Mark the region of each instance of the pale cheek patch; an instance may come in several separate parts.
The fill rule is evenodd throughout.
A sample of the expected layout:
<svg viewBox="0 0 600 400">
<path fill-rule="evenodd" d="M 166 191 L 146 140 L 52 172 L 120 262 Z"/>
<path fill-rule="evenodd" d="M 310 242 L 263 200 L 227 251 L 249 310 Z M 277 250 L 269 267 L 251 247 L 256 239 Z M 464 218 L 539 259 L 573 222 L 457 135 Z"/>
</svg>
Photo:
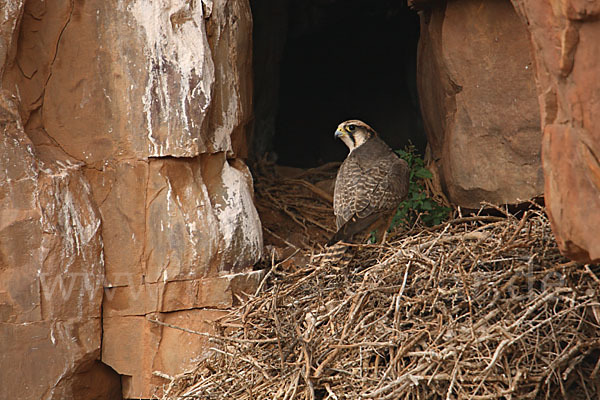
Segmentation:
<svg viewBox="0 0 600 400">
<path fill-rule="evenodd" d="M 350 136 L 346 135 L 342 136 L 342 140 L 350 150 L 351 151 L 355 149 L 356 145 L 355 143 Z"/>
</svg>

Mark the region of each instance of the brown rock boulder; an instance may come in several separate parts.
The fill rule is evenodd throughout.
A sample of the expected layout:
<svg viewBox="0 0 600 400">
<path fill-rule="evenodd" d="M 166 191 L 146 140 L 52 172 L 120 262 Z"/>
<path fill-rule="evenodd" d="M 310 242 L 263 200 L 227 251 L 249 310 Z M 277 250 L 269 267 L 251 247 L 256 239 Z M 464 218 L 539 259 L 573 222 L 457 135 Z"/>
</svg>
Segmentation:
<svg viewBox="0 0 600 400">
<path fill-rule="evenodd" d="M 4 73 L 4 72 L 8 59 L 12 57 L 11 51 L 15 51 L 13 44 L 16 40 L 18 35 L 18 30 L 17 28 L 23 12 L 24 4 L 24 0 L 15 0 L 8 2 L 3 2 L 0 6 L 0 79 Z"/>
<path fill-rule="evenodd" d="M 122 375 L 123 389 L 124 396 L 128 398 L 150 398 L 155 394 L 159 394 L 162 386 L 169 383 L 168 376 L 172 377 L 194 368 L 198 361 L 209 354 L 207 337 L 202 334 L 215 333 L 211 322 L 224 314 L 226 309 L 234 305 L 236 296 L 254 291 L 263 276 L 263 272 L 253 272 L 228 275 L 223 275 L 217 278 L 192 280 L 141 285 L 137 287 L 119 287 L 108 290 L 105 297 L 104 330 L 104 338 L 102 352 L 102 360 L 110 365 Z"/>
<path fill-rule="evenodd" d="M 111 371 L 97 361 L 100 357 L 119 373 L 128 376 L 122 391 L 128 397 L 151 397 L 164 378 L 150 378 L 157 367 L 165 375 L 176 375 L 206 353 L 202 341 L 189 333 L 149 322 L 147 316 L 164 321 L 171 319 L 191 329 L 206 330 L 207 322 L 220 313 L 197 310 L 204 307 L 229 308 L 240 291 L 251 292 L 261 275 L 250 270 L 262 252 L 262 230 L 252 197 L 252 179 L 242 159 L 247 153 L 246 134 L 252 116 L 251 17 L 248 1 L 111 1 L 91 0 L 83 2 L 30 0 L 2 5 L 0 32 L 0 83 L 16 104 L 1 115 L 19 140 L 3 137 L 0 147 L 8 183 L 0 187 L 0 275 L 13 286 L 0 287 L 0 309 L 7 337 L 26 339 L 1 352 L 3 365 L 35 347 L 44 348 L 32 362 L 48 366 L 48 377 L 32 367 L 32 376 L 1 368 L 15 387 L 40 387 L 30 394 L 35 398 L 54 389 L 60 398 L 80 398 L 75 390 L 93 391 L 88 380 Z M 44 293 L 60 293 L 63 268 L 76 274 L 77 281 L 65 281 L 67 293 L 77 293 L 77 284 L 94 289 L 76 305 Z M 77 344 L 67 348 L 52 334 L 64 333 L 56 327 L 55 318 L 66 324 L 64 337 L 74 337 Z M 43 259 L 44 268 L 25 268 L 30 258 Z M 103 280 L 105 287 L 103 333 L 100 312 Z M 46 325 L 29 326 L 13 325 L 38 318 Z M 179 341 L 179 335 L 189 335 L 190 345 L 172 346 Z M 33 335 L 43 338 L 41 344 L 26 342 Z M 132 326 L 127 333 L 113 327 Z M 75 312 L 80 329 L 73 329 Z M 139 353 L 143 358 L 118 356 Z M 60 368 L 67 375 L 54 376 Z"/>
<path fill-rule="evenodd" d="M 431 3 L 431 9 L 421 12 L 421 33 L 418 58 L 418 84 L 422 111 L 436 175 L 451 201 L 463 207 L 478 208 L 481 201 L 500 203 L 513 203 L 540 195 L 544 189 L 540 158 L 541 134 L 535 84 L 535 71 L 526 28 L 508 0 L 464 0 Z"/>
<path fill-rule="evenodd" d="M 545 177 L 545 198 L 553 229 L 562 252 L 573 259 L 583 262 L 600 262 L 600 159 L 600 84 L 598 79 L 600 68 L 600 3 L 578 0 L 566 0 L 558 2 L 548 2 L 532 0 L 513 0 L 514 5 L 528 25 L 536 55 L 538 89 L 543 131 L 543 145 L 542 152 Z"/>
<path fill-rule="evenodd" d="M 101 308 L 104 273 L 100 227 L 100 217 L 82 172 L 82 165 L 64 154 L 48 154 L 36 150 L 24 131 L 16 106 L 5 91 L 0 91 L 0 232 L 0 342 L 0 398 L 39 399 L 56 399 L 73 398 L 72 388 L 83 382 L 82 369 L 95 370 L 93 363 L 100 356 L 101 334 Z"/>
</svg>

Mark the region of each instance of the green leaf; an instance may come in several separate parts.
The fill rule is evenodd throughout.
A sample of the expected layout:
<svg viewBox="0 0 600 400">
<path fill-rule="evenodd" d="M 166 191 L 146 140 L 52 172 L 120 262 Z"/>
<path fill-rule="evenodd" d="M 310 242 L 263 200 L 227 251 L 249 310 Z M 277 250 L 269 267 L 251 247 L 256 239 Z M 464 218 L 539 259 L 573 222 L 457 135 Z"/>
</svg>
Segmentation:
<svg viewBox="0 0 600 400">
<path fill-rule="evenodd" d="M 422 179 L 429 179 L 433 178 L 433 174 L 428 170 L 425 168 L 419 168 L 419 169 L 415 171 L 415 176 Z"/>
<path fill-rule="evenodd" d="M 396 154 L 397 154 L 402 158 L 406 160 L 407 159 L 409 155 L 406 151 L 400 150 L 395 150 Z"/>
<path fill-rule="evenodd" d="M 415 147 L 409 144 L 404 150 L 395 150 L 399 156 L 407 161 L 410 169 L 409 193 L 406 199 L 398 208 L 396 214 L 392 220 L 391 229 L 397 226 L 410 226 L 419 218 L 422 223 L 429 226 L 438 225 L 444 220 L 448 218 L 451 209 L 438 204 L 434 199 L 428 197 L 426 188 L 423 181 L 425 179 L 430 179 L 434 176 L 425 166 L 424 160 L 418 154 Z"/>
</svg>

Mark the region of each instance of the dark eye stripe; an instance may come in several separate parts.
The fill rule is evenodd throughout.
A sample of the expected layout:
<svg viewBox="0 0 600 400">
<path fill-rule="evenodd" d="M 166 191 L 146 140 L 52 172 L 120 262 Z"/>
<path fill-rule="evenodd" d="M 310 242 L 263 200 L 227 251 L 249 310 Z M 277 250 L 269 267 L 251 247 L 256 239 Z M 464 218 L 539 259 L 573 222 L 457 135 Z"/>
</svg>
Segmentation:
<svg viewBox="0 0 600 400">
<path fill-rule="evenodd" d="M 356 141 L 354 136 L 355 135 L 351 133 L 351 134 L 348 135 L 352 141 L 353 145 L 354 148 L 356 145 Z"/>
</svg>

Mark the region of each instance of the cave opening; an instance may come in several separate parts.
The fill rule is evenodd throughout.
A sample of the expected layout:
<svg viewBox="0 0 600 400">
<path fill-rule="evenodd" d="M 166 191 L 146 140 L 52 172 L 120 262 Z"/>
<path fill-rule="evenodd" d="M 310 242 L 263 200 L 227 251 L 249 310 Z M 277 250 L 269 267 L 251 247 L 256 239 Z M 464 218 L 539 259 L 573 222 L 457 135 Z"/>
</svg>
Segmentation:
<svg viewBox="0 0 600 400">
<path fill-rule="evenodd" d="M 253 23 L 254 110 L 255 120 L 250 157 L 258 160 L 266 155 L 281 165 L 306 168 L 345 159 L 347 148 L 334 139 L 333 133 L 340 122 L 349 119 L 360 119 L 371 125 L 392 148 L 399 149 L 412 142 L 422 153 L 426 144 L 419 108 L 416 84 L 416 57 L 419 34 L 419 17 L 405 3 L 394 0 L 382 0 L 375 3 L 367 0 L 251 0 Z"/>
</svg>

